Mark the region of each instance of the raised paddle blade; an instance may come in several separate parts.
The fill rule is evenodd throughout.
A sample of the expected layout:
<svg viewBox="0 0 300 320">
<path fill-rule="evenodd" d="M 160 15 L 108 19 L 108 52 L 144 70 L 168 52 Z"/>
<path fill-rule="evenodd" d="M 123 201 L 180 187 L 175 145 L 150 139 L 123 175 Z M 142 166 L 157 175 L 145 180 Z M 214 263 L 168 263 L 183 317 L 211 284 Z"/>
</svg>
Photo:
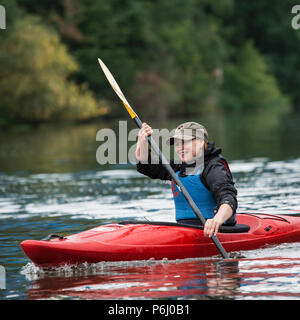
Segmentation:
<svg viewBox="0 0 300 320">
<path fill-rule="evenodd" d="M 99 58 L 98 57 L 98 61 L 100 65 L 100 66 L 104 73 L 111 86 L 115 92 L 121 100 L 132 118 L 134 118 L 137 116 L 136 114 L 131 107 L 121 90 L 113 76 L 102 60 Z"/>
</svg>

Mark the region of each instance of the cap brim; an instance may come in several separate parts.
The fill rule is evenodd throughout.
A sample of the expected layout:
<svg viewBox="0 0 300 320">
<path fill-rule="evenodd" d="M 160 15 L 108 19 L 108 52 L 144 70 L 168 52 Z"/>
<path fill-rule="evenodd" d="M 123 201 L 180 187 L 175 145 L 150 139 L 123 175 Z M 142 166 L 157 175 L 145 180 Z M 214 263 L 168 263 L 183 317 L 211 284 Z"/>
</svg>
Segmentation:
<svg viewBox="0 0 300 320">
<path fill-rule="evenodd" d="M 187 141 L 193 140 L 196 137 L 190 136 L 174 135 L 174 136 L 166 140 L 166 143 L 169 145 L 173 145 L 174 143 L 174 139 L 182 140 Z"/>
</svg>

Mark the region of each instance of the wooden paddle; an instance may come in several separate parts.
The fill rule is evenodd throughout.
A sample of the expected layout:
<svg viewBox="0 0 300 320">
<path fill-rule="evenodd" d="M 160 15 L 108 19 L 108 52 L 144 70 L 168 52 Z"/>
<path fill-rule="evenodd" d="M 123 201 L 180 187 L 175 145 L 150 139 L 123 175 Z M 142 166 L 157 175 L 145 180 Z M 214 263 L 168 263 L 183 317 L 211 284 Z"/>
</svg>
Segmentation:
<svg viewBox="0 0 300 320">
<path fill-rule="evenodd" d="M 163 165 L 168 171 L 172 178 L 179 188 L 181 192 L 190 206 L 201 222 L 204 225 L 206 221 L 199 209 L 180 180 L 170 165 L 168 161 L 162 153 L 150 134 L 147 138 L 149 144 L 154 151 L 158 156 Z M 142 126 L 142 122 L 132 108 L 128 102 L 125 97 L 114 78 L 102 60 L 98 58 L 99 63 L 105 75 L 111 86 L 123 103 L 129 114 L 139 128 L 143 127 Z M 214 234 L 211 238 L 217 248 L 221 254 L 223 258 L 229 258 L 227 253 L 216 236 Z"/>
</svg>

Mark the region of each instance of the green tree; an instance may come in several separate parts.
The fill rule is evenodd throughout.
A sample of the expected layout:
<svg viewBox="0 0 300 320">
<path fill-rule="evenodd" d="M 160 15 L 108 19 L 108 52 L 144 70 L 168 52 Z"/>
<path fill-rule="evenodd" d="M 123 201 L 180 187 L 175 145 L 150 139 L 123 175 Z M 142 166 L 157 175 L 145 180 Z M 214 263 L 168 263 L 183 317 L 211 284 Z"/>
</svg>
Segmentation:
<svg viewBox="0 0 300 320">
<path fill-rule="evenodd" d="M 254 46 L 252 42 L 248 41 L 245 45 L 244 44 L 236 54 L 234 63 L 228 64 L 225 69 L 224 84 L 223 88 L 224 92 L 223 97 L 223 107 L 232 110 L 255 111 L 268 107 L 283 106 L 287 106 L 289 103 L 287 98 L 282 95 L 279 89 L 275 78 L 270 74 L 266 63 L 263 57 Z"/>
<path fill-rule="evenodd" d="M 145 43 L 144 62 L 132 85 L 133 96 L 139 101 L 141 108 L 152 104 L 151 97 L 155 96 L 156 104 L 151 109 L 158 114 L 165 108 L 165 114 L 176 115 L 200 114 L 208 108 L 216 106 L 216 102 L 213 98 L 218 95 L 219 79 L 215 76 L 221 68 L 228 54 L 226 44 L 220 36 L 221 27 L 218 20 L 214 18 L 214 1 L 201 2 L 192 0 L 183 1 L 175 0 L 171 2 L 165 0 L 161 1 L 152 1 L 146 8 L 148 19 L 143 26 L 143 38 Z M 138 91 L 134 90 L 137 86 L 142 88 Z M 151 93 L 147 95 L 142 92 Z M 149 78 L 153 79 L 150 83 Z"/>
<path fill-rule="evenodd" d="M 97 102 L 85 84 L 79 86 L 69 80 L 69 76 L 78 69 L 78 65 L 68 52 L 66 46 L 62 44 L 58 35 L 53 29 L 43 24 L 40 18 L 33 16 L 25 16 L 16 20 L 10 27 L 1 44 L 0 61 L 0 115 L 3 122 L 23 121 L 34 122 L 65 119 L 70 120 L 82 120 L 102 114 L 107 112 L 107 108 Z"/>
<path fill-rule="evenodd" d="M 82 2 L 75 0 L 54 1 L 49 4 L 32 0 L 28 1 L 18 0 L 26 9 L 41 14 L 50 22 L 54 23 L 68 44 L 81 67 L 76 74 L 75 80 L 88 82 L 95 93 L 112 101 L 116 101 L 114 94 L 109 87 L 105 78 L 100 74 L 96 58 L 101 57 L 115 76 L 121 88 L 138 109 L 147 110 L 152 110 L 152 114 L 157 114 L 156 110 L 163 111 L 164 115 L 198 113 L 211 106 L 216 104 L 219 84 L 216 75 L 221 68 L 227 55 L 227 45 L 220 36 L 222 28 L 219 17 L 232 8 L 233 0 L 226 0 L 220 5 L 217 0 L 204 1 L 188 0 L 184 1 L 176 0 L 162 0 L 158 1 L 134 0 L 125 1 L 121 0 L 99 1 L 86 0 Z M 66 36 L 69 25 L 73 26 L 73 39 Z M 85 40 L 74 45 L 74 38 Z"/>
<path fill-rule="evenodd" d="M 280 105 L 289 104 L 281 92 L 290 97 L 296 109 L 300 101 L 298 76 L 294 71 L 299 69 L 299 33 L 291 28 L 291 9 L 294 1 L 273 0 L 272 3 L 268 0 L 239 1 L 235 0 L 171 0 L 98 0 L 44 0 L 17 0 L 18 4 L 29 11 L 40 15 L 57 30 L 80 66 L 72 75 L 72 79 L 78 83 L 87 82 L 96 96 L 119 103 L 101 72 L 97 63 L 98 56 L 104 61 L 115 76 L 125 94 L 136 109 L 150 115 L 164 114 L 165 116 L 199 114 L 204 111 L 226 108 L 243 110 L 268 107 L 273 104 Z M 118 106 L 113 113 L 122 112 Z"/>
<path fill-rule="evenodd" d="M 234 13 L 227 18 L 227 23 L 234 21 L 235 26 L 231 31 L 230 41 L 237 47 L 249 39 L 252 39 L 255 46 L 264 57 L 269 67 L 270 72 L 276 77 L 280 90 L 291 98 L 294 109 L 300 111 L 300 75 L 298 71 L 300 68 L 300 31 L 292 29 L 291 22 L 294 15 L 291 13 L 293 6 L 300 3 L 294 0 L 259 0 L 245 1 L 235 0 L 235 8 Z"/>
</svg>

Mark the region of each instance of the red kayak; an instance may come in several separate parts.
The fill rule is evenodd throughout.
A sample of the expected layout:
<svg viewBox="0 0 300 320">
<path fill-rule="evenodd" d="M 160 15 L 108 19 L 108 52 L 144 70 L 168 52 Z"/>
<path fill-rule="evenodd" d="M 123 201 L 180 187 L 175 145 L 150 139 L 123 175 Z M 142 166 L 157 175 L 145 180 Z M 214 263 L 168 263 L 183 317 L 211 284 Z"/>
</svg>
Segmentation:
<svg viewBox="0 0 300 320">
<path fill-rule="evenodd" d="M 45 267 L 88 262 L 89 263 L 96 263 L 104 261 L 122 261 L 155 259 L 160 260 L 164 258 L 173 259 L 180 259 L 212 256 L 220 254 L 211 239 L 203 235 L 203 227 L 199 226 L 177 223 L 138 221 L 127 221 L 120 223 L 102 225 L 86 231 L 65 237 L 51 235 L 43 240 L 27 240 L 22 242 L 21 246 L 26 255 L 37 265 Z M 237 215 L 237 225 L 233 227 L 222 226 L 217 236 L 227 252 L 256 249 L 268 245 L 290 242 L 300 242 L 300 217 L 296 215 L 276 215 L 243 213 Z"/>
</svg>

